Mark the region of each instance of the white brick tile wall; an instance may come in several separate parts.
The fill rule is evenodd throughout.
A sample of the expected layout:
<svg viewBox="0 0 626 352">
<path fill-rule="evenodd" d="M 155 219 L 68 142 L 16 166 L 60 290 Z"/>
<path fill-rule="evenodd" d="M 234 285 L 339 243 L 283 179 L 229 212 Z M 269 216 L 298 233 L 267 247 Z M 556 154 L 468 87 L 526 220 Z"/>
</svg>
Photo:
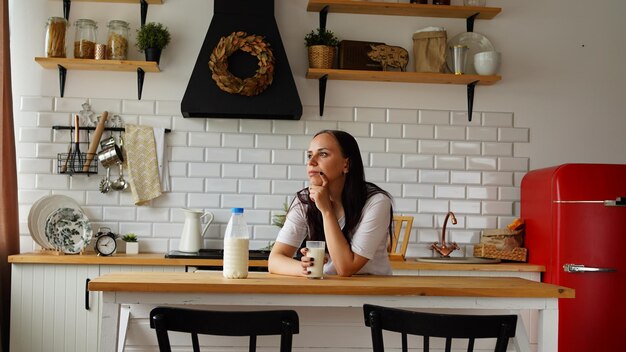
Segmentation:
<svg viewBox="0 0 626 352">
<path fill-rule="evenodd" d="M 482 155 L 491 156 L 513 156 L 513 143 L 483 142 L 482 145 Z"/>
<path fill-rule="evenodd" d="M 370 137 L 370 130 L 371 124 L 366 122 L 338 122 L 338 129 L 343 131 L 347 131 L 355 137 Z M 308 141 L 307 144 L 308 146 Z"/>
<path fill-rule="evenodd" d="M 434 168 L 434 156 L 430 155 L 410 154 L 403 154 L 403 167 L 408 168 L 425 168 L 429 169 Z"/>
<path fill-rule="evenodd" d="M 246 163 L 250 163 L 254 164 L 255 163 L 265 164 L 271 162 L 271 151 L 262 149 L 240 149 L 238 158 L 239 162 Z"/>
<path fill-rule="evenodd" d="M 419 183 L 449 183 L 450 177 L 450 172 L 446 171 L 432 170 L 419 170 Z"/>
<path fill-rule="evenodd" d="M 207 120 L 199 118 L 185 118 L 181 116 L 175 116 L 172 120 L 172 127 L 174 131 L 206 131 Z M 157 107 L 157 113 L 159 113 L 158 106 Z"/>
<path fill-rule="evenodd" d="M 271 190 L 271 182 L 268 180 L 240 180 L 239 187 L 239 192 L 249 194 L 269 194 Z"/>
<path fill-rule="evenodd" d="M 323 130 L 332 130 L 337 129 L 337 122 L 333 121 L 306 121 L 305 124 L 305 133 L 309 135 L 314 135 Z"/>
<path fill-rule="evenodd" d="M 464 111 L 429 110 L 371 107 L 327 107 L 323 118 L 316 106 L 306 106 L 301 121 L 186 118 L 180 116 L 180 101 L 140 101 L 103 98 L 91 99 L 81 98 L 22 97 L 16 120 L 20 226 L 26 248 L 34 243 L 28 236 L 27 215 L 32 203 L 47 194 L 66 194 L 76 199 L 83 207 L 95 226 L 108 226 L 121 233 L 134 232 L 142 237 L 142 251 L 164 251 L 176 248 L 184 219 L 179 208 L 186 207 L 210 210 L 215 216 L 205 245 L 220 247 L 226 224 L 230 216 L 230 206 L 244 206 L 253 237 L 252 246 L 263 247 L 277 235 L 278 228 L 270 224 L 272 214 L 282 213 L 283 203 L 293 199 L 294 193 L 307 185 L 305 154 L 313 134 L 323 129 L 342 129 L 356 137 L 362 152 L 367 179 L 378 184 L 394 196 L 395 212 L 415 216 L 409 254 L 430 255 L 429 243 L 437 240 L 446 211 L 456 211 L 459 223 L 450 227 L 450 239 L 465 244 L 478 243 L 480 230 L 505 226 L 519 214 L 519 185 L 529 166 L 526 150 L 530 132 L 527 128 L 514 127 L 513 114 L 506 112 L 476 112 L 469 123 Z M 146 206 L 135 207 L 130 191 L 102 194 L 96 189 L 105 171 L 100 167 L 100 177 L 58 175 L 56 168 L 56 155 L 68 151 L 70 134 L 67 130 L 50 130 L 51 125 L 70 125 L 72 115 L 88 100 L 95 111 L 107 110 L 121 115 L 125 122 L 172 128 L 172 132 L 166 135 L 167 153 L 172 191 L 164 194 Z"/>
<path fill-rule="evenodd" d="M 417 150 L 417 141 L 410 139 L 387 139 L 387 144 L 386 151 L 393 153 L 415 153 Z"/>
<path fill-rule="evenodd" d="M 370 167 L 388 167 L 397 168 L 401 167 L 402 163 L 402 154 L 380 153 L 370 153 Z"/>
<path fill-rule="evenodd" d="M 275 179 L 283 179 L 287 178 L 287 165 L 256 165 L 255 168 L 256 168 L 255 173 L 256 178 Z"/>
<path fill-rule="evenodd" d="M 408 125 L 404 124 L 403 127 L 403 137 L 405 138 L 426 139 L 430 139 L 434 138 L 434 125 Z"/>
<path fill-rule="evenodd" d="M 485 126 L 512 127 L 513 127 L 513 114 L 509 113 L 495 113 L 483 113 L 482 120 L 482 124 Z"/>
<path fill-rule="evenodd" d="M 467 140 L 490 141 L 497 141 L 497 129 L 492 127 L 467 127 Z"/>
<path fill-rule="evenodd" d="M 304 151 L 300 150 L 272 150 L 272 163 L 277 164 L 296 164 L 301 165 L 305 163 L 305 155 Z"/>
<path fill-rule="evenodd" d="M 223 164 L 222 169 L 222 176 L 225 178 L 239 178 L 248 179 L 254 177 L 254 165 L 248 164 Z"/>
<path fill-rule="evenodd" d="M 465 186 L 449 186 L 435 185 L 435 198 L 441 198 L 464 199 L 466 198 L 465 191 Z"/>
<path fill-rule="evenodd" d="M 450 144 L 450 153 L 456 155 L 481 155 L 480 148 L 480 143 L 476 142 L 466 142 L 452 141 Z"/>
<path fill-rule="evenodd" d="M 287 136 L 260 135 L 256 135 L 255 148 L 266 148 L 285 149 L 287 146 Z"/>
<path fill-rule="evenodd" d="M 272 120 L 262 120 L 244 119 L 240 121 L 240 132 L 245 133 L 271 133 L 272 129 Z"/>
<path fill-rule="evenodd" d="M 529 142 L 529 129 L 525 128 L 499 128 L 499 133 L 498 140 L 504 142 Z"/>
<path fill-rule="evenodd" d="M 275 120 L 273 123 L 273 131 L 275 134 L 298 135 L 302 135 L 304 132 L 304 121 L 288 121 Z"/>
<path fill-rule="evenodd" d="M 371 133 L 373 137 L 397 138 L 402 137 L 402 125 L 398 124 L 390 124 L 384 123 L 382 124 L 378 123 L 372 123 Z"/>
<path fill-rule="evenodd" d="M 35 111 L 37 112 L 42 111 L 52 111 L 54 105 L 54 99 L 51 97 L 42 97 L 26 96 L 22 96 L 20 100 L 20 111 Z"/>
<path fill-rule="evenodd" d="M 180 117 L 182 118 L 181 113 L 181 107 L 179 101 L 156 101 L 156 115 L 170 115 Z"/>
<path fill-rule="evenodd" d="M 388 109 L 388 123 L 399 123 L 416 124 L 418 120 L 418 111 L 409 109 Z"/>
<path fill-rule="evenodd" d="M 207 130 L 211 132 L 228 132 L 235 133 L 239 131 L 239 120 L 235 119 L 207 119 Z"/>
<path fill-rule="evenodd" d="M 438 141 L 423 140 L 418 141 L 418 152 L 422 154 L 449 154 L 449 141 L 444 141 L 436 140 Z"/>
<path fill-rule="evenodd" d="M 147 100 L 123 100 L 122 103 L 122 114 L 151 115 L 155 114 L 155 102 Z M 69 111 L 75 111 L 75 108 Z"/>
<path fill-rule="evenodd" d="M 432 110 L 419 110 L 419 124 L 447 125 L 450 124 L 450 111 Z"/>
<path fill-rule="evenodd" d="M 211 162 L 237 162 L 237 149 L 217 148 L 206 148 L 206 155 L 205 160 Z M 197 161 L 195 153 L 192 161 Z M 192 158 L 189 155 L 188 158 Z"/>
<path fill-rule="evenodd" d="M 374 108 L 368 108 L 362 107 L 364 108 L 356 108 L 355 115 L 355 120 L 359 122 L 379 122 L 381 123 L 386 122 L 386 109 Z"/>
<path fill-rule="evenodd" d="M 466 132 L 464 127 L 454 126 L 435 126 L 435 139 L 458 140 L 465 140 L 466 136 Z"/>
<path fill-rule="evenodd" d="M 417 170 L 405 169 L 396 169 L 389 168 L 387 171 L 387 182 L 395 182 L 410 183 L 417 182 L 418 173 Z"/>
<path fill-rule="evenodd" d="M 246 148 L 250 148 L 254 147 L 254 135 L 250 134 L 238 134 L 224 133 L 222 136 L 222 147 Z"/>
<path fill-rule="evenodd" d="M 194 147 L 217 147 L 221 146 L 221 134 L 217 133 L 195 132 L 191 132 L 188 134 L 189 140 L 189 145 L 187 146 Z"/>
<path fill-rule="evenodd" d="M 465 169 L 465 164 L 466 162 L 465 157 L 457 156 L 449 156 L 439 155 L 435 157 L 435 169 L 452 169 L 461 170 Z"/>
</svg>

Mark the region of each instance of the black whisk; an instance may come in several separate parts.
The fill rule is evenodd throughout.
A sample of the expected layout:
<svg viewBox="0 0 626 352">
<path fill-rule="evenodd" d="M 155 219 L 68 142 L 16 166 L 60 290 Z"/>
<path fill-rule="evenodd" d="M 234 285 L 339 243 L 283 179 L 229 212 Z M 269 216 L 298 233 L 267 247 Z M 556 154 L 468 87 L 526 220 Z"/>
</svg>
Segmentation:
<svg viewBox="0 0 626 352">
<path fill-rule="evenodd" d="M 82 153 L 80 151 L 80 130 L 79 115 L 75 115 L 74 122 L 74 147 L 69 156 L 69 162 L 72 173 L 76 172 L 80 172 L 82 170 L 82 166 L 84 162 Z"/>
</svg>

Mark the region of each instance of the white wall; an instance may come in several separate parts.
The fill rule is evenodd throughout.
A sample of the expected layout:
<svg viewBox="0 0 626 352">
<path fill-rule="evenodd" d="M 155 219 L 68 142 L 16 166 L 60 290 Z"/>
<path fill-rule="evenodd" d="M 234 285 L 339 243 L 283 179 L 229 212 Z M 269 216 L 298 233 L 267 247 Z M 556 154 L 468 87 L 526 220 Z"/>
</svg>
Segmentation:
<svg viewBox="0 0 626 352">
<path fill-rule="evenodd" d="M 321 128 L 343 128 L 357 135 L 368 161 L 368 177 L 394 193 L 398 212 L 416 215 L 418 222 L 410 254 L 427 255 L 426 244 L 434 240 L 446 210 L 459 212 L 461 222 L 452 232 L 452 239 L 467 244 L 477 242 L 480 228 L 502 226 L 519 212 L 519 183 L 526 170 L 570 162 L 626 163 L 625 81 L 624 44 L 626 2 L 603 0 L 591 2 L 561 0 L 545 1 L 488 0 L 488 5 L 502 7 L 502 13 L 490 21 L 476 21 L 475 31 L 487 36 L 503 56 L 502 81 L 490 87 L 477 87 L 472 124 L 466 123 L 466 90 L 464 86 L 372 82 L 328 81 L 325 117 L 317 117 L 317 81 L 304 79 L 307 62 L 302 37 L 318 25 L 318 14 L 306 12 L 306 0 L 276 0 L 276 16 L 305 112 L 300 122 L 244 120 L 182 119 L 178 107 L 213 13 L 211 0 L 170 0 L 148 9 L 148 21 L 164 22 L 174 36 L 161 61 L 162 73 L 146 75 L 142 101 L 138 101 L 134 73 L 69 71 L 64 98 L 59 98 L 58 72 L 41 68 L 32 58 L 43 55 L 44 25 L 48 16 L 62 16 L 62 2 L 43 0 L 11 0 L 10 7 L 13 88 L 19 174 L 22 251 L 33 249 L 26 223 L 31 204 L 46 194 L 67 194 L 80 202 L 95 225 L 111 225 L 117 232 L 137 231 L 144 239 L 141 250 L 162 251 L 175 248 L 183 217 L 176 208 L 188 205 L 217 212 L 216 224 L 223 225 L 228 216 L 227 208 L 237 203 L 245 203 L 258 247 L 274 236 L 277 229 L 268 224 L 271 215 L 287 197 L 304 184 L 303 160 L 298 159 L 310 135 Z M 134 208 L 128 193 L 100 195 L 96 188 L 100 177 L 58 175 L 54 166 L 56 153 L 67 152 L 68 133 L 51 131 L 49 125 L 65 124 L 87 99 L 97 113 L 106 110 L 120 114 L 126 121 L 168 127 L 173 191 L 148 207 Z M 449 38 L 465 30 L 464 20 L 449 19 L 330 14 L 327 26 L 343 39 L 376 40 L 411 49 L 411 32 L 430 25 L 446 26 Z M 91 18 L 100 24 L 99 40 L 104 41 L 108 19 L 129 20 L 133 32 L 139 25 L 139 5 L 73 1 L 70 19 Z M 224 226 L 211 226 L 211 238 L 218 240 Z M 212 188 L 217 181 L 230 188 L 220 192 Z M 142 54 L 131 48 L 130 59 L 142 59 Z M 224 160 L 217 156 L 218 151 L 232 154 Z"/>
</svg>

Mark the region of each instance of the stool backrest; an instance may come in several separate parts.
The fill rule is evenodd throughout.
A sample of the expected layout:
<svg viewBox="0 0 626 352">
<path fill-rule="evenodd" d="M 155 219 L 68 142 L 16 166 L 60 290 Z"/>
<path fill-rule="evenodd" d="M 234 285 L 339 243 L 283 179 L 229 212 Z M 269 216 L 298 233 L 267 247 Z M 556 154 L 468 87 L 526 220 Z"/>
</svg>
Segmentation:
<svg viewBox="0 0 626 352">
<path fill-rule="evenodd" d="M 430 337 L 445 338 L 445 351 L 451 351 L 452 339 L 468 339 L 468 351 L 473 351 L 475 338 L 496 338 L 495 352 L 506 352 L 509 338 L 514 337 L 517 323 L 517 315 L 466 315 L 425 313 L 365 304 L 363 308 L 366 327 L 370 327 L 374 352 L 384 352 L 383 330 L 401 333 L 402 343 L 402 351 L 408 351 L 407 335 L 416 335 L 423 336 L 423 351 L 428 352 L 430 347 Z"/>
<path fill-rule="evenodd" d="M 280 352 L 290 352 L 292 347 L 292 336 L 299 333 L 299 321 L 297 313 L 292 310 L 246 311 L 216 311 L 169 307 L 156 307 L 150 313 L 150 328 L 155 328 L 160 352 L 171 352 L 171 347 L 167 331 L 185 332 L 190 333 L 194 352 L 200 352 L 198 334 L 225 336 L 250 336 L 249 352 L 256 351 L 256 336 L 281 335 Z"/>
</svg>

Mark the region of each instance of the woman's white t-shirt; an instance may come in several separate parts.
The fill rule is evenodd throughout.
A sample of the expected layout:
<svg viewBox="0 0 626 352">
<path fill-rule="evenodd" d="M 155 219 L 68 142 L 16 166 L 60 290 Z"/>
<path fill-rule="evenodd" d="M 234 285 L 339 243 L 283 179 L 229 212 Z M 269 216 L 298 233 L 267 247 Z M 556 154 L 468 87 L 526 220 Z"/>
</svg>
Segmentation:
<svg viewBox="0 0 626 352">
<path fill-rule="evenodd" d="M 370 260 L 356 274 L 391 275 L 392 271 L 388 256 L 387 245 L 389 238 L 389 228 L 391 213 L 391 199 L 381 192 L 370 197 L 366 202 L 364 206 L 361 219 L 353 231 L 351 239 L 351 248 L 353 252 Z M 305 207 L 297 197 L 287 215 L 285 222 L 277 237 L 276 241 L 298 248 L 307 237 L 309 232 L 306 220 Z M 324 268 L 324 274 L 336 274 L 336 270 L 330 257 Z M 342 217 L 338 221 L 340 228 L 344 227 L 346 218 Z"/>
</svg>

